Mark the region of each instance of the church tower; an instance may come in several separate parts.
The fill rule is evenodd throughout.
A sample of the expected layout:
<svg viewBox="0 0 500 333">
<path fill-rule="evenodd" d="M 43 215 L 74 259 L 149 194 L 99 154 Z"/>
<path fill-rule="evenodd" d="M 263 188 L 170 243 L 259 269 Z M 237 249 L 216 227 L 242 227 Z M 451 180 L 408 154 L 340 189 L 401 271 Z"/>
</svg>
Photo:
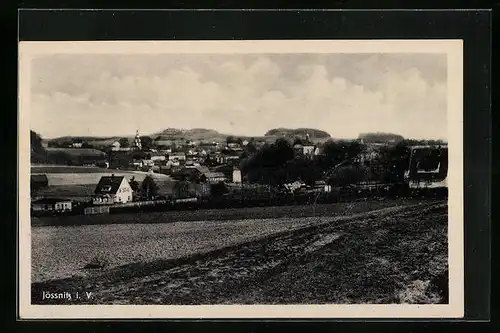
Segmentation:
<svg viewBox="0 0 500 333">
<path fill-rule="evenodd" d="M 140 150 L 142 149 L 142 145 L 138 130 L 137 129 L 136 134 L 134 141 L 134 147 L 133 145 L 134 150 Z"/>
</svg>

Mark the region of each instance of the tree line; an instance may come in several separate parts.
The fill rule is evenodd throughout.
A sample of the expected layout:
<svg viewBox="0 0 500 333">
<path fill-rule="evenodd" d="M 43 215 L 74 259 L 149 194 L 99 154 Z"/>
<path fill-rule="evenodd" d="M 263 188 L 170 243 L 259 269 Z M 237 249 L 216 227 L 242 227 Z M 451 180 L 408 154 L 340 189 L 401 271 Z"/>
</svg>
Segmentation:
<svg viewBox="0 0 500 333">
<path fill-rule="evenodd" d="M 363 153 L 369 151 L 369 146 L 357 140 L 344 140 L 336 141 L 330 140 L 322 145 L 322 154 L 310 158 L 302 156 L 295 157 L 292 143 L 285 139 L 279 139 L 273 144 L 267 144 L 256 152 L 248 156 L 241 161 L 240 166 L 244 178 L 247 182 L 280 185 L 297 180 L 301 180 L 310 186 L 317 181 L 323 180 L 332 185 L 344 185 L 368 181 L 372 181 L 388 183 L 398 183 L 404 181 L 404 174 L 409 164 L 410 151 L 409 146 L 417 144 L 422 144 L 427 142 L 412 140 L 402 140 L 395 144 L 387 144 L 379 148 L 375 157 L 364 160 L 356 159 Z M 346 164 L 332 172 L 333 167 L 342 163 Z"/>
</svg>

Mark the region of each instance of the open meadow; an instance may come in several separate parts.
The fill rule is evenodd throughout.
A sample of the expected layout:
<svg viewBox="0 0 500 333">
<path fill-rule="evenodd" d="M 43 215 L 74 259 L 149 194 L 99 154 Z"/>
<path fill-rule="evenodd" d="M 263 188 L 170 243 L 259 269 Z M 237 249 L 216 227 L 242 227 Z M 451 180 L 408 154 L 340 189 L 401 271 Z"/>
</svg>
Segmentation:
<svg viewBox="0 0 500 333">
<path fill-rule="evenodd" d="M 40 174 L 44 174 L 48 177 L 49 187 L 55 186 L 96 185 L 103 176 L 109 176 L 113 174 L 117 176 L 125 176 L 129 179 L 133 177 L 139 182 L 149 175 L 156 181 L 163 181 L 172 179 L 168 176 L 163 174 L 142 172 L 143 171 L 105 169 L 96 167 L 70 166 L 51 165 L 31 165 L 31 175 Z"/>
<path fill-rule="evenodd" d="M 83 184 L 52 185 L 50 185 L 46 188 L 43 188 L 36 191 L 36 196 L 44 197 L 49 198 L 59 198 L 61 197 L 71 199 L 77 201 L 89 201 L 94 192 L 99 179 L 95 183 Z M 155 181 L 159 189 L 159 193 L 165 195 L 172 192 L 175 181 L 169 178 L 162 178 Z M 138 182 L 142 177 L 136 177 Z"/>
<path fill-rule="evenodd" d="M 41 290 L 91 290 L 96 296 L 87 302 L 103 304 L 128 304 L 285 303 L 308 302 L 331 303 L 437 303 L 446 301 L 447 278 L 447 206 L 445 201 L 385 202 L 377 207 L 364 203 L 344 204 L 337 214 L 317 217 L 256 219 L 211 221 L 44 227 L 32 227 L 32 302 L 39 304 Z M 83 268 L 94 260 L 107 264 L 104 268 L 95 270 Z"/>
</svg>

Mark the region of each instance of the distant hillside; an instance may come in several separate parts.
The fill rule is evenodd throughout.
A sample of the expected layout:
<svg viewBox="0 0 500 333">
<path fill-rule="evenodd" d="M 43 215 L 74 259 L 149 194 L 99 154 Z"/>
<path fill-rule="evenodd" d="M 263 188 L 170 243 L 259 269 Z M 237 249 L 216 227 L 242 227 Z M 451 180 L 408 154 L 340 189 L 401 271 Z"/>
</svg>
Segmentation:
<svg viewBox="0 0 500 333">
<path fill-rule="evenodd" d="M 224 141 L 228 135 L 222 134 L 217 131 L 209 129 L 198 128 L 183 130 L 185 129 L 181 129 L 169 128 L 157 133 L 149 135 L 156 141 L 167 140 L 201 140 Z"/>
<path fill-rule="evenodd" d="M 65 137 L 60 137 L 52 139 L 47 140 L 48 146 L 59 146 L 63 145 L 65 146 L 74 142 L 84 142 L 90 145 L 95 146 L 108 146 L 119 139 L 121 137 L 100 137 L 84 136 L 86 137 L 78 136 L 63 136 Z M 132 141 L 133 136 L 128 138 Z"/>
<path fill-rule="evenodd" d="M 308 133 L 312 139 L 327 139 L 332 138 L 330 134 L 324 131 L 316 129 L 306 128 L 289 129 L 285 128 L 275 128 L 277 129 L 272 129 L 266 132 L 265 136 L 289 137 L 305 137 Z"/>
<path fill-rule="evenodd" d="M 366 143 L 383 143 L 396 142 L 396 143 L 404 140 L 404 137 L 400 135 L 391 133 L 375 132 L 377 133 L 361 133 L 358 138 L 363 140 Z"/>
<path fill-rule="evenodd" d="M 168 128 L 152 134 L 139 134 L 151 137 L 153 141 L 159 144 L 164 144 L 167 142 L 202 141 L 207 142 L 225 142 L 230 135 L 236 139 L 249 140 L 253 138 L 257 140 L 263 140 L 272 144 L 276 138 L 285 137 L 291 139 L 298 137 L 304 138 L 308 132 L 314 142 L 321 142 L 332 138 L 327 132 L 315 129 L 303 128 L 293 129 L 279 128 L 270 130 L 263 136 L 246 136 L 221 133 L 215 130 L 202 128 L 184 129 Z M 97 148 L 109 147 L 113 142 L 118 141 L 121 137 L 117 136 L 111 137 L 77 137 L 66 136 L 48 140 L 48 146 L 66 146 L 74 142 L 83 142 Z M 134 135 L 124 136 L 132 142 Z"/>
</svg>

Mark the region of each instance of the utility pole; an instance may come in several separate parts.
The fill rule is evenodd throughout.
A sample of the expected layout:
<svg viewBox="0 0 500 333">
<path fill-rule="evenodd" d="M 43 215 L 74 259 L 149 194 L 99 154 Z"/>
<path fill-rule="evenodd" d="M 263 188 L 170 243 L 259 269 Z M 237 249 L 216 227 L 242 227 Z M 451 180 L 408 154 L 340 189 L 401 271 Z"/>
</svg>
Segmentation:
<svg viewBox="0 0 500 333">
<path fill-rule="evenodd" d="M 330 176 L 340 167 L 351 161 L 351 159 L 347 159 L 337 164 L 325 172 L 323 179 L 325 181 L 327 181 Z M 318 192 L 318 193 L 315 197 L 314 201 L 313 202 L 313 217 L 316 217 L 316 211 L 317 201 L 321 193 L 322 192 Z"/>
</svg>

